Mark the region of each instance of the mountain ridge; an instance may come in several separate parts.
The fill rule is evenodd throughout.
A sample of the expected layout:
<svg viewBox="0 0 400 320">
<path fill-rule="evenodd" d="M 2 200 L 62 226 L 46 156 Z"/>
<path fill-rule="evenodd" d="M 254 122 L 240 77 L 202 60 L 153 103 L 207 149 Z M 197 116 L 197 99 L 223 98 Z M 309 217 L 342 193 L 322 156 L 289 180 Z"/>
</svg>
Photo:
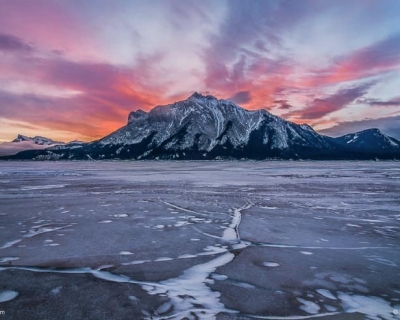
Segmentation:
<svg viewBox="0 0 400 320">
<path fill-rule="evenodd" d="M 157 106 L 149 111 L 137 110 L 129 113 L 126 125 L 98 140 L 84 144 L 69 144 L 52 147 L 42 151 L 23 152 L 9 159 L 32 159 L 39 160 L 62 159 L 70 160 L 83 159 L 123 159 L 150 160 L 154 159 L 177 160 L 251 159 L 257 160 L 270 159 L 314 159 L 318 160 L 343 159 L 373 159 L 377 157 L 384 159 L 400 159 L 400 141 L 382 134 L 378 129 L 370 129 L 336 138 L 320 135 L 308 124 L 299 125 L 274 115 L 263 109 L 255 110 L 247 110 L 228 100 L 218 99 L 210 95 L 205 96 L 195 92 L 185 100 L 162 106 Z"/>
</svg>

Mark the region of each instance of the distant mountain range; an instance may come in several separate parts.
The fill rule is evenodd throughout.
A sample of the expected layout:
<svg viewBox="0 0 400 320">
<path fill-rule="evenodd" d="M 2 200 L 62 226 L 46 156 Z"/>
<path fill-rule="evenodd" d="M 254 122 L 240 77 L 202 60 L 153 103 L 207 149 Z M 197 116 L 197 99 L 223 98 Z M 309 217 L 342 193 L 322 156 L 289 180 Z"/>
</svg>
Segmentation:
<svg viewBox="0 0 400 320">
<path fill-rule="evenodd" d="M 320 135 L 307 124 L 298 125 L 271 114 L 263 109 L 252 111 L 246 110 L 227 100 L 220 100 L 210 95 L 204 96 L 196 92 L 187 99 L 168 105 L 155 107 L 149 112 L 138 110 L 129 114 L 127 125 L 99 140 L 88 143 L 74 142 L 50 147 L 43 150 L 34 150 L 24 151 L 12 156 L 2 157 L 2 159 L 69 160 L 133 159 L 140 160 L 150 159 L 183 160 L 252 159 L 256 160 L 271 159 L 305 159 L 324 160 L 355 159 L 400 159 L 400 141 L 385 135 L 377 129 L 370 129 L 336 138 Z M 43 142 L 50 139 L 41 138 Z"/>
<path fill-rule="evenodd" d="M 43 149 L 48 148 L 51 146 L 59 145 L 63 145 L 66 143 L 56 141 L 43 137 L 37 136 L 33 137 L 29 137 L 22 135 L 18 135 L 17 138 L 10 142 L 0 143 L 0 156 L 10 155 L 14 155 L 21 151 L 35 149 Z"/>
<path fill-rule="evenodd" d="M 55 141 L 51 139 L 39 136 L 31 137 L 29 137 L 22 135 L 19 134 L 16 139 L 15 139 L 11 142 L 18 143 L 16 142 L 28 141 L 32 142 L 35 144 L 39 145 L 43 145 L 48 146 L 58 144 L 56 145 L 65 144 L 65 143 L 57 141 Z"/>
</svg>

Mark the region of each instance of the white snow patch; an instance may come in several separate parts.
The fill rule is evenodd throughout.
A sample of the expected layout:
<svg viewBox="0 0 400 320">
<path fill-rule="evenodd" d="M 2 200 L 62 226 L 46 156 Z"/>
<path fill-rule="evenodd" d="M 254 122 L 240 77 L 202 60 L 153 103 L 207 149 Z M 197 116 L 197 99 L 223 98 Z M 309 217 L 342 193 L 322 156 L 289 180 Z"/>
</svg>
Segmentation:
<svg viewBox="0 0 400 320">
<path fill-rule="evenodd" d="M 55 295 L 59 294 L 62 288 L 62 286 L 58 286 L 60 287 L 57 287 L 51 290 L 51 293 Z"/>
<path fill-rule="evenodd" d="M 263 262 L 263 266 L 270 267 L 276 267 L 280 266 L 280 264 L 275 262 Z"/>
<path fill-rule="evenodd" d="M 337 308 L 333 306 L 329 305 L 324 305 L 327 311 L 332 312 L 338 311 L 337 310 Z"/>
<path fill-rule="evenodd" d="M 110 273 L 106 271 L 95 270 L 91 270 L 91 273 L 96 277 L 100 279 L 106 280 L 108 281 L 124 283 L 128 283 L 130 282 L 130 278 L 127 277 L 122 275 L 117 275 Z"/>
<path fill-rule="evenodd" d="M 126 214 L 116 214 L 112 216 L 115 216 L 113 217 L 121 218 L 128 217 L 128 215 Z"/>
<path fill-rule="evenodd" d="M 157 258 L 157 259 L 153 261 L 160 262 L 165 261 L 169 261 L 174 260 L 172 258 L 168 257 L 159 257 L 161 258 Z"/>
<path fill-rule="evenodd" d="M 177 227 L 181 227 L 182 226 L 191 224 L 190 222 L 184 221 L 179 221 L 173 226 Z"/>
<path fill-rule="evenodd" d="M 12 300 L 18 296 L 18 292 L 10 290 L 5 291 L 1 292 L 0 293 L 0 302 L 4 302 Z"/>
<path fill-rule="evenodd" d="M 325 289 L 317 289 L 316 291 L 321 295 L 329 299 L 335 300 L 337 299 L 329 290 Z M 331 311 L 335 311 L 333 310 L 328 310 Z"/>
<path fill-rule="evenodd" d="M 170 302 L 165 302 L 165 303 L 159 306 L 156 310 L 158 314 L 163 314 L 167 312 L 172 309 L 173 306 L 172 305 Z"/>
<path fill-rule="evenodd" d="M 20 188 L 20 190 L 24 191 L 35 190 L 45 190 L 59 188 L 63 188 L 67 185 L 60 184 L 58 185 L 52 185 L 34 186 L 25 186 Z"/>
<path fill-rule="evenodd" d="M 228 228 L 225 229 L 222 238 L 223 240 L 228 241 L 240 240 L 240 238 L 238 228 L 241 221 L 241 211 L 251 208 L 251 204 L 247 204 L 249 205 L 239 208 L 234 208 L 233 210 L 232 221 Z"/>
<path fill-rule="evenodd" d="M 122 263 L 122 265 L 134 265 L 146 263 L 152 261 L 150 260 L 136 260 L 134 261 L 129 262 L 125 263 Z"/>
<path fill-rule="evenodd" d="M 223 281 L 224 280 L 228 279 L 228 276 L 219 274 L 213 274 L 211 277 L 215 280 Z"/>
<path fill-rule="evenodd" d="M 397 315 L 393 314 L 393 309 L 390 305 L 390 303 L 378 297 L 369 296 L 351 295 L 342 292 L 338 292 L 338 298 L 342 301 L 342 305 L 345 311 L 349 313 L 358 312 L 363 314 L 368 315 L 368 319 L 378 320 L 383 319 L 398 319 Z"/>
<path fill-rule="evenodd" d="M 22 241 L 22 239 L 17 239 L 19 240 L 16 240 L 8 242 L 1 247 L 0 248 L 1 249 L 3 249 L 11 247 L 15 244 L 16 244 Z"/>
<path fill-rule="evenodd" d="M 135 296 L 131 295 L 128 296 L 129 300 L 133 301 L 137 301 L 138 300 Z"/>
<path fill-rule="evenodd" d="M 3 263 L 11 261 L 19 260 L 21 258 L 17 257 L 4 257 L 0 259 L 0 263 Z"/>
<path fill-rule="evenodd" d="M 123 255 L 132 255 L 135 254 L 129 251 L 122 251 L 118 254 Z"/>
<path fill-rule="evenodd" d="M 193 258 L 197 257 L 197 255 L 189 254 L 185 254 L 178 256 L 178 259 L 182 259 Z"/>
<path fill-rule="evenodd" d="M 222 311 L 229 312 L 219 300 L 220 293 L 211 290 L 206 284 L 209 275 L 214 272 L 216 268 L 223 266 L 232 261 L 235 256 L 231 253 L 226 253 L 206 263 L 197 265 L 185 271 L 183 275 L 177 278 L 167 280 L 160 283 L 161 287 L 155 288 L 156 287 L 142 286 L 146 290 L 151 294 L 165 294 L 169 297 L 174 309 L 174 318 L 192 318 L 194 312 L 199 319 L 208 319 L 213 318 Z"/>
<path fill-rule="evenodd" d="M 316 314 L 318 313 L 320 309 L 319 305 L 311 301 L 306 300 L 301 298 L 297 298 L 297 299 L 301 304 L 302 302 L 302 306 L 300 306 L 300 309 L 310 314 Z"/>
</svg>

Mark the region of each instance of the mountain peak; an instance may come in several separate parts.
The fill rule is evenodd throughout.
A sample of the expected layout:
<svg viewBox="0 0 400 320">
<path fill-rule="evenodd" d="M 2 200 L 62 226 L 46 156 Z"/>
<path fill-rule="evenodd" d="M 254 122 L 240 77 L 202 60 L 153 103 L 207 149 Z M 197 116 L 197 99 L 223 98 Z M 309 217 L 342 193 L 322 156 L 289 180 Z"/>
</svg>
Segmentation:
<svg viewBox="0 0 400 320">
<path fill-rule="evenodd" d="M 140 109 L 138 109 L 138 110 L 130 112 L 128 116 L 128 124 L 137 119 L 141 118 L 147 114 L 147 112 Z"/>
<path fill-rule="evenodd" d="M 371 129 L 367 129 L 357 132 L 360 134 L 373 133 L 380 134 L 382 135 L 383 133 L 379 130 L 381 129 L 375 128 L 369 128 Z"/>
<path fill-rule="evenodd" d="M 15 142 L 28 141 L 30 140 L 33 139 L 26 136 L 19 134 L 18 134 L 16 139 L 15 139 L 11 142 Z"/>
<path fill-rule="evenodd" d="M 211 100 L 218 100 L 217 98 L 211 95 L 202 95 L 196 91 L 190 96 L 189 96 L 187 100 L 191 100 L 192 101 L 208 99 Z"/>
<path fill-rule="evenodd" d="M 55 141 L 51 139 L 44 137 L 40 136 L 30 137 L 19 134 L 18 134 L 17 138 L 12 141 L 12 142 L 16 143 L 24 141 L 30 141 L 38 145 L 47 145 L 60 144 L 64 144 L 63 142 Z"/>
</svg>

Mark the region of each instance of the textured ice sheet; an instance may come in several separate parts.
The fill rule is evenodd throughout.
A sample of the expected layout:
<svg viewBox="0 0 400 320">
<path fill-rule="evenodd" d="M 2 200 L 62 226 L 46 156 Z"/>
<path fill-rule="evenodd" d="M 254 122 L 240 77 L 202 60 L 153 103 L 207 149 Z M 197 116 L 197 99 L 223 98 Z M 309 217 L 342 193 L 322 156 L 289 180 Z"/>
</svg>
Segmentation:
<svg viewBox="0 0 400 320">
<path fill-rule="evenodd" d="M 400 174 L 396 163 L 245 162 L 114 162 L 76 163 L 3 163 L 0 176 L 6 177 L 0 196 L 0 244 L 2 265 L 53 265 L 64 269 L 24 268 L 25 271 L 91 275 L 105 281 L 143 287 L 149 295 L 145 299 L 160 298 L 160 303 L 146 310 L 148 317 L 215 317 L 220 312 L 241 311 L 243 317 L 252 316 L 262 319 L 306 319 L 323 316 L 321 312 L 362 313 L 372 317 L 391 318 L 389 308 L 395 306 L 399 298 L 399 259 L 396 253 L 400 245 L 398 236 L 400 218 L 398 201 Z M 241 257 L 252 248 L 259 248 L 262 255 L 240 262 Z M 274 317 L 280 311 L 274 306 L 277 299 L 285 299 L 286 316 Z M 59 290 L 55 285 L 46 291 L 62 299 L 66 286 Z M 271 316 L 258 312 L 245 312 L 259 302 Z M 359 281 L 350 273 L 344 274 L 345 267 L 357 270 Z M 230 305 L 229 298 L 240 291 L 238 303 Z M 17 311 L 20 299 L 13 299 L 10 303 Z M 252 280 L 254 269 L 261 273 L 256 282 Z M 135 278 L 155 277 L 155 281 L 139 281 Z M 281 286 L 275 279 L 285 281 L 291 286 Z M 142 301 L 132 293 L 129 301 Z M 375 305 L 378 313 L 367 307 L 367 303 Z M 329 260 L 331 255 L 348 259 Z M 379 275 L 382 283 L 374 279 Z"/>
</svg>

